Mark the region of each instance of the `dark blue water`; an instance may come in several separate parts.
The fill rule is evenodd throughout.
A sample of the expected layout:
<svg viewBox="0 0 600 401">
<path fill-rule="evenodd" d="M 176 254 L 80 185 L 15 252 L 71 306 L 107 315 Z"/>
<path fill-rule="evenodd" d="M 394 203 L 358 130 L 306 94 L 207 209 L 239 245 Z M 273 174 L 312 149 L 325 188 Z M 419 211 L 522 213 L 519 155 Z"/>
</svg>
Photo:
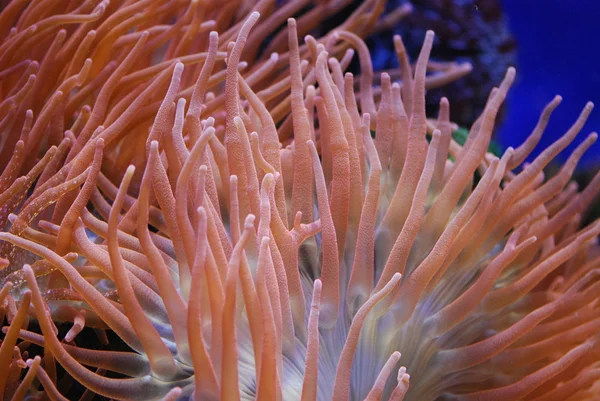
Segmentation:
<svg viewBox="0 0 600 401">
<path fill-rule="evenodd" d="M 552 117 L 550 124 L 537 150 L 545 148 L 565 132 L 575 119 L 587 100 L 591 100 L 596 104 L 596 108 L 577 140 L 578 144 L 590 132 L 600 130 L 600 0 L 502 0 L 510 28 L 517 40 L 518 49 L 517 82 L 509 94 L 507 113 L 497 137 L 503 146 L 514 146 L 520 144 L 535 125 L 540 111 L 557 93 L 563 97 L 563 101 Z M 584 165 L 600 164 L 600 144 L 596 142 L 584 157 Z M 561 160 L 565 160 L 572 146 L 561 155 Z"/>
</svg>

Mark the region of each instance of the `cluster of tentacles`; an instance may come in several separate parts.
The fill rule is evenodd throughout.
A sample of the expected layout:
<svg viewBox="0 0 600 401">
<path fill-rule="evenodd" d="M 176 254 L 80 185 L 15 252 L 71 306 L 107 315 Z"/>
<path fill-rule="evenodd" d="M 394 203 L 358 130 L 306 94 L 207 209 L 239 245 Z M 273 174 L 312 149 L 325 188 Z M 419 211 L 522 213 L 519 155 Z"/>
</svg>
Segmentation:
<svg viewBox="0 0 600 401">
<path fill-rule="evenodd" d="M 582 191 L 570 179 L 579 159 L 598 136 L 590 133 L 555 176 L 545 178 L 543 169 L 576 138 L 593 107 L 589 103 L 568 132 L 529 164 L 522 164 L 538 142 L 560 97 L 548 104 L 527 142 L 497 157 L 487 152 L 496 117 L 516 74 L 510 68 L 462 146 L 453 140 L 448 101 L 443 98 L 437 120 L 425 119 L 425 90 L 455 80 L 469 71 L 469 65 L 430 63 L 434 34 L 428 31 L 418 61 L 412 66 L 399 37 L 394 37 L 401 76 L 373 72 L 367 47 L 361 39 L 408 12 L 405 8 L 382 18 L 385 0 L 367 0 L 340 26 L 318 39 L 305 35 L 351 1 L 291 1 L 115 0 L 12 0 L 0 14 L 0 321 L 9 322 L 0 336 L 0 399 L 64 400 L 73 397 L 72 381 L 87 388 L 82 400 L 98 395 L 121 400 L 416 400 L 595 400 L 600 393 L 600 250 L 597 244 L 600 222 L 579 226 L 600 189 L 600 174 Z M 86 327 L 97 329 L 97 346 L 83 348 L 81 338 Z M 106 332 L 116 334 L 125 345 L 117 349 L 106 344 Z M 356 53 L 360 63 L 360 77 L 346 71 Z M 71 326 L 64 336 L 57 328 L 67 323 Z"/>
</svg>

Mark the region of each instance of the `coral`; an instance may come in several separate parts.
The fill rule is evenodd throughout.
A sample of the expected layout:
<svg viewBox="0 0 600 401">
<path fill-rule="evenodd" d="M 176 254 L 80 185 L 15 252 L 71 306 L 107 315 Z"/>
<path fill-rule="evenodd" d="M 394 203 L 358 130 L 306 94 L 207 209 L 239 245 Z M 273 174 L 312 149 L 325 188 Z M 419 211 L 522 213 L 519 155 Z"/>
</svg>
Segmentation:
<svg viewBox="0 0 600 401">
<path fill-rule="evenodd" d="M 598 390 L 600 253 L 597 244 L 600 222 L 579 225 L 600 190 L 600 173 L 581 191 L 569 181 L 579 159 L 598 137 L 591 133 L 554 177 L 545 177 L 543 169 L 575 139 L 593 108 L 588 103 L 570 130 L 530 164 L 521 165 L 537 143 L 561 97 L 550 102 L 526 143 L 497 157 L 488 151 L 495 119 L 517 72 L 510 67 L 462 146 L 453 140 L 449 101 L 441 99 L 438 119 L 426 119 L 425 90 L 456 80 L 469 71 L 469 65 L 430 63 L 434 34 L 428 31 L 416 65 L 411 65 L 399 35 L 393 38 L 401 70 L 401 82 L 384 73 L 375 78 L 364 37 L 375 31 L 386 2 L 368 0 L 336 28 L 317 39 L 307 34 L 346 6 L 350 1 L 231 2 L 174 0 L 33 2 L 12 0 L 0 15 L 0 133 L 0 285 L 0 312 L 8 321 L 0 347 L 0 397 L 10 399 L 75 399 L 74 381 L 85 387 L 84 399 L 97 395 L 122 400 L 522 400 L 597 399 Z M 360 77 L 345 72 L 356 52 L 361 66 Z M 89 345 L 89 329 L 96 329 L 98 344 Z M 124 345 L 105 344 L 114 333 Z"/>
</svg>

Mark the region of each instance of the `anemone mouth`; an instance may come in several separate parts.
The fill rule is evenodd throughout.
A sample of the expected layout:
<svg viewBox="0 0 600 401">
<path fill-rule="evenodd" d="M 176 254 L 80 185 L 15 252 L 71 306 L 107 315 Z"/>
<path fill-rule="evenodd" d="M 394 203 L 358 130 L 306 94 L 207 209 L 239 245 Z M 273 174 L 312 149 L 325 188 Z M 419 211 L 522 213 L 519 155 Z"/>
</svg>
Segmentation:
<svg viewBox="0 0 600 401">
<path fill-rule="evenodd" d="M 509 67 L 463 145 L 454 140 L 448 99 L 442 99 L 437 119 L 426 119 L 425 90 L 457 80 L 469 71 L 469 65 L 430 63 L 434 34 L 427 31 L 419 58 L 412 66 L 399 36 L 392 38 L 401 68 L 401 82 L 374 71 L 363 37 L 375 30 L 384 8 L 382 1 L 366 1 L 338 27 L 318 39 L 305 34 L 349 3 L 296 1 L 274 7 L 270 2 L 106 1 L 32 2 L 13 0 L 0 14 L 0 227 L 0 318 L 8 318 L 0 346 L 0 397 L 10 399 L 75 399 L 77 391 L 68 383 L 76 381 L 90 394 L 122 400 L 368 400 L 531 400 L 596 399 L 598 386 L 598 278 L 600 221 L 581 227 L 580 222 L 600 190 L 600 174 L 582 191 L 569 182 L 579 159 L 598 137 L 593 132 L 578 146 L 558 173 L 546 178 L 543 169 L 577 137 L 594 105 L 588 104 L 566 134 L 527 165 L 522 164 L 538 142 L 561 98 L 549 102 L 527 142 L 496 157 L 489 149 L 494 123 L 517 72 Z M 82 347 L 82 330 L 93 327 L 105 344 L 107 331 L 119 337 L 122 346 Z M 345 71 L 355 56 L 361 66 L 359 77 Z M 66 334 L 57 329 L 58 322 L 72 322 Z M 29 330 L 29 318 L 35 318 L 40 330 Z M 268 38 L 268 52 L 257 54 Z"/>
</svg>

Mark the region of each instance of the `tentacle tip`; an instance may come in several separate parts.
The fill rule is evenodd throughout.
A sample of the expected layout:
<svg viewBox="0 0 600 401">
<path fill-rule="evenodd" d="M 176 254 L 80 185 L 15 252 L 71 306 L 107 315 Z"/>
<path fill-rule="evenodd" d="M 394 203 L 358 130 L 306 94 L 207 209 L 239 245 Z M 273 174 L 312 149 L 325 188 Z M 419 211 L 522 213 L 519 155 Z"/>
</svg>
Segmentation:
<svg viewBox="0 0 600 401">
<path fill-rule="evenodd" d="M 255 11 L 251 13 L 247 20 L 249 22 L 253 24 L 257 22 L 261 15 L 260 12 L 256 11 Z"/>
<path fill-rule="evenodd" d="M 134 174 L 136 169 L 137 168 L 133 165 L 129 165 L 126 170 L 125 175 L 130 176 Z"/>
<path fill-rule="evenodd" d="M 362 124 L 365 126 L 369 126 L 370 124 L 371 117 L 370 113 L 364 113 L 362 117 Z"/>
<path fill-rule="evenodd" d="M 34 274 L 32 268 L 29 264 L 24 264 L 22 268 L 25 275 L 32 275 Z"/>
<path fill-rule="evenodd" d="M 248 214 L 246 217 L 244 225 L 245 229 L 252 229 L 254 228 L 254 224 L 256 217 L 252 214 Z"/>
<path fill-rule="evenodd" d="M 263 236 L 261 239 L 261 247 L 266 249 L 268 246 L 270 241 L 270 237 L 268 236 Z"/>
<path fill-rule="evenodd" d="M 38 355 L 31 359 L 27 359 L 26 363 L 27 367 L 31 368 L 35 361 L 41 361 L 41 357 Z"/>
</svg>

